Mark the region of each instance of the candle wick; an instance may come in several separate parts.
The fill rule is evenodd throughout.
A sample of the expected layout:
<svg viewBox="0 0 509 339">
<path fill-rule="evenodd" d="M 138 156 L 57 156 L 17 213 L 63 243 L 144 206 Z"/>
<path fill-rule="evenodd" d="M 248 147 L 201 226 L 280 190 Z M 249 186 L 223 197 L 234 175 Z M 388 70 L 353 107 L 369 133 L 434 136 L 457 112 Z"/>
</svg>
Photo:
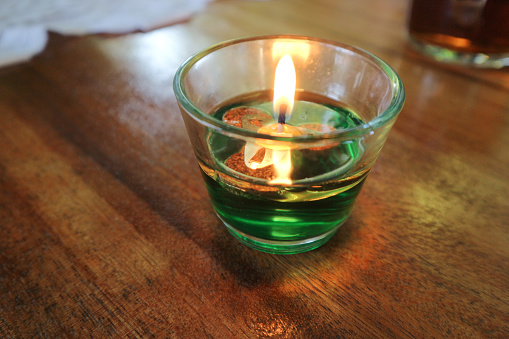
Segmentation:
<svg viewBox="0 0 509 339">
<path fill-rule="evenodd" d="M 279 108 L 279 112 L 278 121 L 279 124 L 285 124 L 286 116 L 286 114 L 288 106 L 285 104 L 281 104 Z"/>
<path fill-rule="evenodd" d="M 278 124 L 277 128 L 277 132 L 281 133 L 284 131 L 284 127 L 286 118 L 287 107 L 289 107 L 285 104 L 281 104 L 279 107 Z"/>
</svg>

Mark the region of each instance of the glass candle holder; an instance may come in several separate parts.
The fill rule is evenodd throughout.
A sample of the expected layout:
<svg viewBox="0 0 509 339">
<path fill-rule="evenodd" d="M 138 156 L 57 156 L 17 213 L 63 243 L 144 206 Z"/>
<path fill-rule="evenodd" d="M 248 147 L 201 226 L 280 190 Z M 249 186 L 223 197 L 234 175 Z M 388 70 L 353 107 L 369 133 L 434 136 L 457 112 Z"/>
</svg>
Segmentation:
<svg viewBox="0 0 509 339">
<path fill-rule="evenodd" d="M 302 36 L 262 36 L 227 41 L 210 47 L 189 58 L 177 71 L 174 81 L 174 91 L 214 209 L 232 235 L 246 245 L 261 251 L 282 254 L 298 253 L 314 249 L 328 241 L 349 216 L 357 196 L 387 138 L 389 132 L 404 104 L 405 95 L 401 80 L 391 67 L 375 56 L 363 50 L 337 42 Z M 274 92 L 276 69 L 283 56 L 289 56 L 293 62 L 295 82 L 292 103 L 276 104 Z"/>
</svg>

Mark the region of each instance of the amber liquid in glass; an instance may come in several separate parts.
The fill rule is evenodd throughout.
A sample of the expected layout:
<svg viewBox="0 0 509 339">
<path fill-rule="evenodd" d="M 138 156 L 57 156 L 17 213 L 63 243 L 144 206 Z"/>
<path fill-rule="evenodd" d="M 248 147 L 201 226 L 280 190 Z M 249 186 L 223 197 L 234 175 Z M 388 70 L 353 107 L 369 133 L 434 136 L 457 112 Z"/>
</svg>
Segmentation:
<svg viewBox="0 0 509 339">
<path fill-rule="evenodd" d="M 409 24 L 410 36 L 420 41 L 433 45 L 465 53 L 509 53 L 509 0 L 414 0 L 411 9 Z"/>
</svg>

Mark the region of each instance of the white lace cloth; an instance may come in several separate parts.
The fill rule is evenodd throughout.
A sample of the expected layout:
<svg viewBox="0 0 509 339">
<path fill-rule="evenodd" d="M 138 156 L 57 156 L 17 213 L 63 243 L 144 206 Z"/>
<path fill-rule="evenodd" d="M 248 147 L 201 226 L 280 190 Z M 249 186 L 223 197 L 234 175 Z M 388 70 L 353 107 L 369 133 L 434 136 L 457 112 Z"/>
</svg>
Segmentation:
<svg viewBox="0 0 509 339">
<path fill-rule="evenodd" d="M 145 31 L 170 24 L 187 18 L 204 8 L 210 0 L 0 0 L 0 67 L 27 60 L 44 49 L 47 41 L 47 30 L 67 35 L 79 35 L 101 33 L 126 33 L 140 30 Z"/>
</svg>

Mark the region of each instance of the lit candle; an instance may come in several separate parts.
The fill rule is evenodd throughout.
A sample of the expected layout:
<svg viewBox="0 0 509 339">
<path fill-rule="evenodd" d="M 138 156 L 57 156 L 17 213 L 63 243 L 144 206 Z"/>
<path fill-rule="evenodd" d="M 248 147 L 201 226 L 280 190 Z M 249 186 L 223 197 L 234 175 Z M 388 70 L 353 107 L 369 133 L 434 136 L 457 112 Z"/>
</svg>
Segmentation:
<svg viewBox="0 0 509 339">
<path fill-rule="evenodd" d="M 181 66 L 175 75 L 174 90 L 215 211 L 234 237 L 252 248 L 272 253 L 290 254 L 304 252 L 318 247 L 329 240 L 350 215 L 355 200 L 404 102 L 404 91 L 401 81 L 388 65 L 373 55 L 352 46 L 317 38 L 285 35 L 244 38 L 214 46 L 197 54 Z"/>
<path fill-rule="evenodd" d="M 303 134 L 299 128 L 289 125 L 286 122 L 291 115 L 293 109 L 296 85 L 296 74 L 292 59 L 289 55 L 285 55 L 280 60 L 276 68 L 274 86 L 273 111 L 274 117 L 277 123 L 262 126 L 257 133 L 283 137 L 291 137 Z M 245 163 L 249 168 L 256 169 L 265 167 L 270 165 L 274 165 L 276 177 L 268 182 L 270 184 L 291 185 L 290 175 L 292 170 L 291 159 L 291 154 L 292 144 L 278 141 L 258 139 L 255 143 L 247 142 L 245 149 Z M 253 159 L 256 154 L 261 148 L 265 148 L 265 156 L 261 162 L 254 161 Z"/>
</svg>

